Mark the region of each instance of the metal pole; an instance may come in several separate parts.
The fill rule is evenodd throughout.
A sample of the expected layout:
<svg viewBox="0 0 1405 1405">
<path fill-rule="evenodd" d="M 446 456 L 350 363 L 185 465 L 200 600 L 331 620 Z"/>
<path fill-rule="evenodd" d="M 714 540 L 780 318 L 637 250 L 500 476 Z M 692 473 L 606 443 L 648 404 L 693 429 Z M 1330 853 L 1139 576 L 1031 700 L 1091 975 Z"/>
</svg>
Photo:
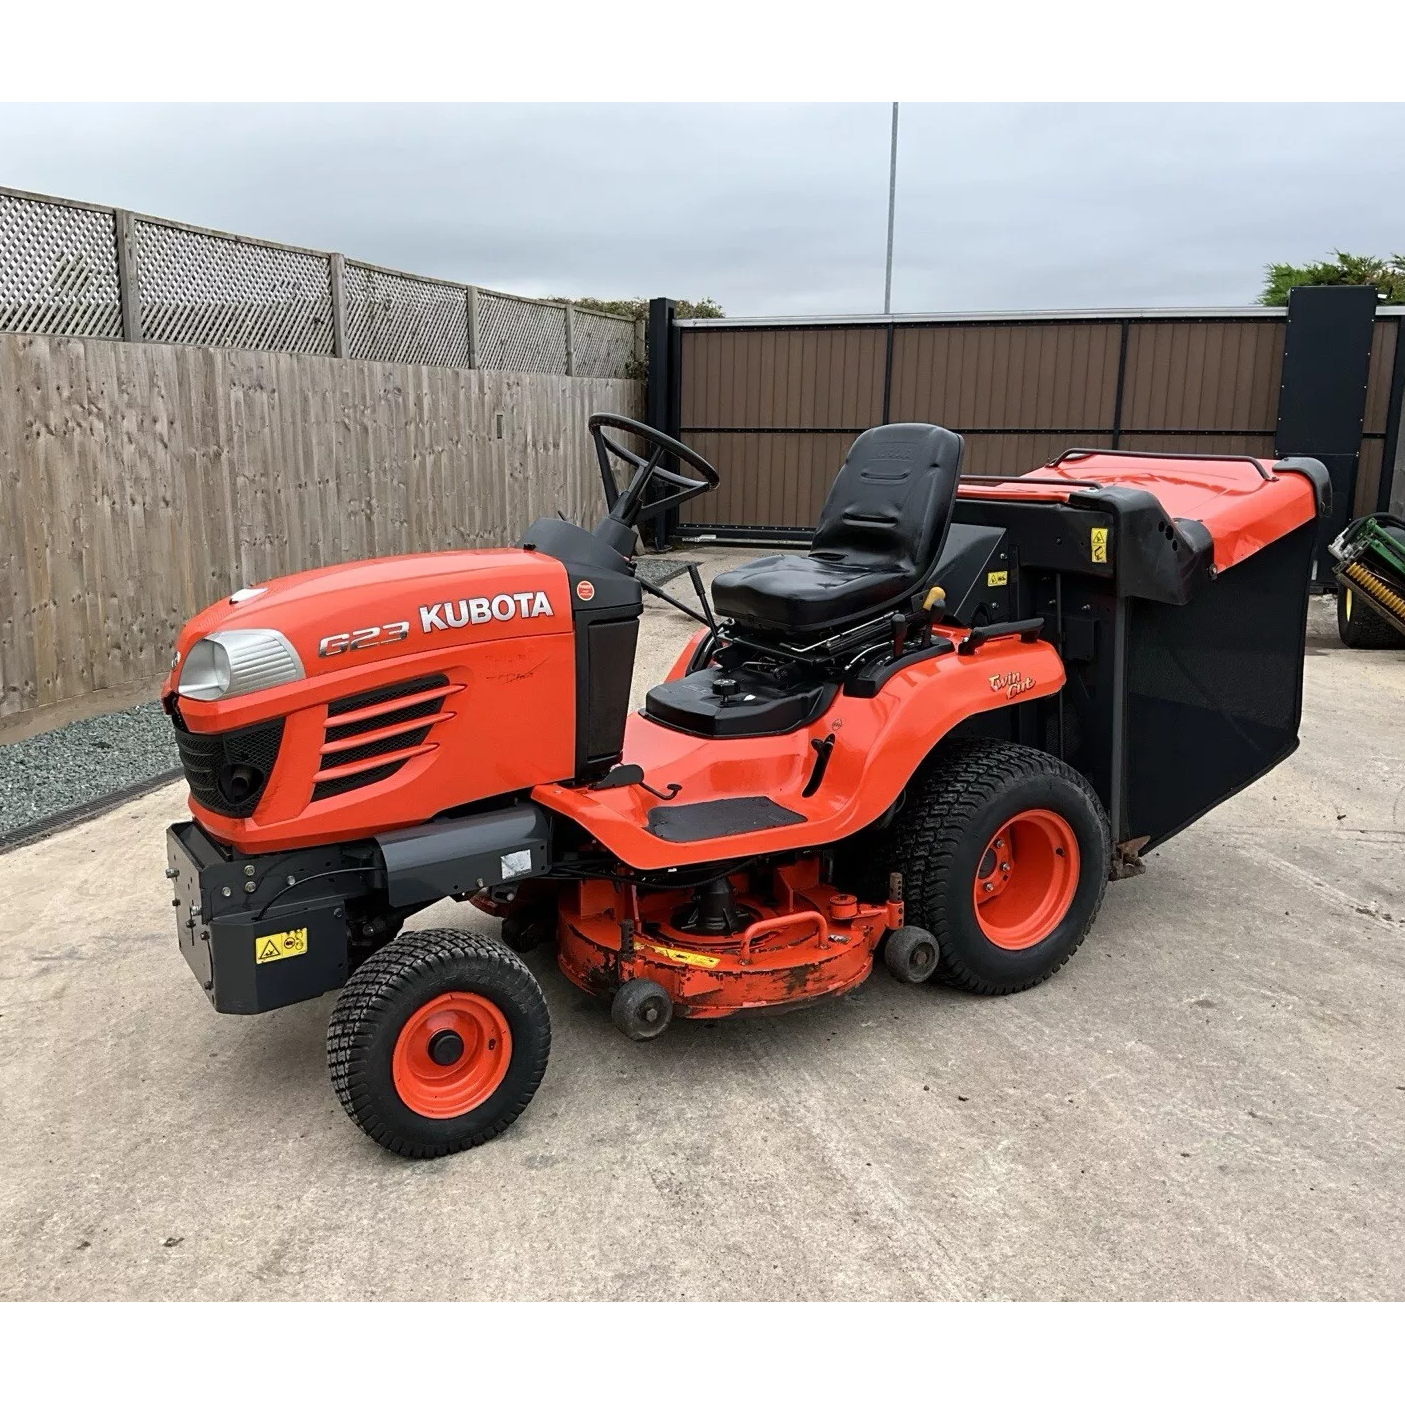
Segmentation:
<svg viewBox="0 0 1405 1405">
<path fill-rule="evenodd" d="M 889 192 L 884 305 L 884 315 L 891 314 L 891 298 L 897 157 L 899 103 L 895 101 L 892 106 L 892 115 Z"/>
</svg>

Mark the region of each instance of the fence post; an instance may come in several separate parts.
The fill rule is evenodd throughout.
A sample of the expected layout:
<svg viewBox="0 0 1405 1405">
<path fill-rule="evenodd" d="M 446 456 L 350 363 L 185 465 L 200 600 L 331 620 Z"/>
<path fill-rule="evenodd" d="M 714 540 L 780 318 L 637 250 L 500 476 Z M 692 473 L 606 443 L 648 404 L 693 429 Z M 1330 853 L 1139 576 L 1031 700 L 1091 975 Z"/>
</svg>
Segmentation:
<svg viewBox="0 0 1405 1405">
<path fill-rule="evenodd" d="M 574 305 L 568 302 L 565 306 L 565 350 L 566 372 L 567 377 L 575 375 L 574 338 Z"/>
<path fill-rule="evenodd" d="M 470 285 L 466 291 L 467 343 L 468 369 L 476 371 L 479 367 L 479 331 L 478 308 L 478 287 Z"/>
<path fill-rule="evenodd" d="M 142 338 L 139 277 L 134 214 L 130 210 L 114 209 L 119 299 L 123 340 L 130 342 L 140 342 Z"/>
<path fill-rule="evenodd" d="M 639 317 L 635 321 L 634 361 L 642 368 L 646 366 L 647 350 L 647 338 L 646 334 L 647 320 L 643 317 Z"/>
<path fill-rule="evenodd" d="M 332 356 L 344 359 L 347 354 L 345 288 L 345 259 L 342 253 L 331 253 L 329 261 L 329 271 L 331 302 L 333 345 Z"/>
</svg>

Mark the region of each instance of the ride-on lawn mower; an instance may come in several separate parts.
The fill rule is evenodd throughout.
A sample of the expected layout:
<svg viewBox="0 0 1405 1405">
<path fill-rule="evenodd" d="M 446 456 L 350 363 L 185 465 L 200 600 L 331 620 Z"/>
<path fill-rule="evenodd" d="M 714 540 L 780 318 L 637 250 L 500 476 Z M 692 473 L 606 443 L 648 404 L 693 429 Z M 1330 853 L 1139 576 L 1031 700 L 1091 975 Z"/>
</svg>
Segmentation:
<svg viewBox="0 0 1405 1405">
<path fill-rule="evenodd" d="M 167 833 L 181 950 L 218 1011 L 262 1012 L 344 986 L 329 1023 L 330 1078 L 347 1113 L 375 1141 L 408 1157 L 443 1155 L 496 1137 L 527 1107 L 546 1069 L 551 1027 L 540 987 L 517 953 L 548 940 L 567 979 L 610 1003 L 614 1023 L 633 1040 L 657 1038 L 673 1020 L 782 1009 L 854 989 L 881 960 L 902 983 L 938 978 L 971 992 L 1000 995 L 1034 986 L 1067 962 L 1095 919 L 1107 880 L 1139 871 L 1143 854 L 1286 757 L 1297 745 L 1309 568 L 1330 482 L 1320 463 L 1074 449 L 1022 479 L 961 478 L 962 437 L 932 424 L 884 424 L 856 438 L 823 507 L 808 555 L 771 555 L 715 577 L 710 605 L 698 581 L 700 629 L 638 713 L 627 715 L 643 589 L 633 564 L 636 525 L 718 485 L 717 472 L 686 445 L 629 419 L 599 413 L 589 420 L 609 511 L 593 532 L 552 517 L 536 522 L 516 549 L 447 552 L 340 565 L 238 590 L 183 629 L 163 701 L 175 727 L 195 817 Z M 399 931 L 410 914 L 451 896 L 503 919 L 501 942 L 454 930 Z M 646 458 L 606 432 L 642 440 Z M 611 461 L 633 470 L 621 490 Z"/>
<path fill-rule="evenodd" d="M 1340 640 L 1351 648 L 1405 648 L 1405 520 L 1383 512 L 1353 520 L 1328 547 L 1337 562 L 1333 572 L 1337 586 L 1337 623 Z"/>
</svg>

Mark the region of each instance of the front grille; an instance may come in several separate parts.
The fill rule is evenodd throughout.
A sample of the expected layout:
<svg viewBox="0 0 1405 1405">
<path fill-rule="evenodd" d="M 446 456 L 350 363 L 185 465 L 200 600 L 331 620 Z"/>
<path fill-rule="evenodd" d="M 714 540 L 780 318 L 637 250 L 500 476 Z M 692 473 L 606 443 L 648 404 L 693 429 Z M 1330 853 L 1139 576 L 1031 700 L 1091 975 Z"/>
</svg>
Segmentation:
<svg viewBox="0 0 1405 1405">
<path fill-rule="evenodd" d="M 245 818 L 252 815 L 266 787 L 280 749 L 285 719 L 281 718 L 222 733 L 200 734 L 189 731 L 175 706 L 171 711 L 181 763 L 192 795 L 203 807 L 228 818 Z"/>
<path fill-rule="evenodd" d="M 328 707 L 328 716 L 337 716 L 404 697 L 447 686 L 449 678 L 441 673 L 403 681 L 335 700 Z"/>
<path fill-rule="evenodd" d="M 313 796 L 314 801 L 325 799 L 384 780 L 395 774 L 404 764 L 404 760 L 400 760 L 355 774 L 318 782 L 314 785 Z"/>
<path fill-rule="evenodd" d="M 339 699 L 329 704 L 325 743 L 339 742 L 424 718 L 432 718 L 442 710 L 444 697 L 423 698 L 423 693 L 448 687 L 447 675 L 437 674 L 407 680 Z M 433 722 L 321 756 L 320 773 L 410 751 L 425 742 Z M 314 780 L 312 799 L 316 802 L 388 779 L 403 766 L 406 758 L 402 757 L 346 775 Z M 345 722 L 332 721 L 373 707 L 380 707 L 404 698 L 405 705 Z"/>
<path fill-rule="evenodd" d="M 360 721 L 335 725 L 329 724 L 326 730 L 326 738 L 328 742 L 344 740 L 389 725 L 388 718 L 398 723 L 432 715 L 440 711 L 443 698 L 432 698 L 380 716 L 365 718 Z"/>
<path fill-rule="evenodd" d="M 323 759 L 323 770 L 332 765 L 339 767 L 379 756 L 384 756 L 411 749 L 421 744 L 431 729 L 427 726 L 367 743 L 331 754 Z"/>
</svg>

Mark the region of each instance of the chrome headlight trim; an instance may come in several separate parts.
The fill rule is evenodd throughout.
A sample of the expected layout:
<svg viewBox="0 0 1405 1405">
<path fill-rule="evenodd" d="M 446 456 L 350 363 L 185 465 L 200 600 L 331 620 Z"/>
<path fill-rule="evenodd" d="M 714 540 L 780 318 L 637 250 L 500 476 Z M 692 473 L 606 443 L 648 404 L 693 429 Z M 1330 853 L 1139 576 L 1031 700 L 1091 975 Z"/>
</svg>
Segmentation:
<svg viewBox="0 0 1405 1405">
<path fill-rule="evenodd" d="M 206 701 L 243 695 L 305 678 L 305 671 L 295 649 L 281 632 L 271 629 L 217 630 L 199 641 L 190 648 L 180 675 L 178 693 L 184 697 Z"/>
</svg>

